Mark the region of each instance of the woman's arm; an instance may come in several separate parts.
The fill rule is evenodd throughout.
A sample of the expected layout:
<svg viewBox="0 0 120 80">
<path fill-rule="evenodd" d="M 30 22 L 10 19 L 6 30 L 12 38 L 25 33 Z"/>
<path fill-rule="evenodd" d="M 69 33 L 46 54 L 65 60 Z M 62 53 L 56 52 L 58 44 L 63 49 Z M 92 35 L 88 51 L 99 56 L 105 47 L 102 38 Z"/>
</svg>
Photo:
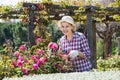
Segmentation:
<svg viewBox="0 0 120 80">
<path fill-rule="evenodd" d="M 79 55 L 80 57 L 90 59 L 91 55 L 90 49 L 88 43 L 87 39 L 86 39 L 85 35 L 82 35 L 80 45 L 81 43 L 82 51 L 84 52 L 79 52 L 80 54 Z"/>
</svg>

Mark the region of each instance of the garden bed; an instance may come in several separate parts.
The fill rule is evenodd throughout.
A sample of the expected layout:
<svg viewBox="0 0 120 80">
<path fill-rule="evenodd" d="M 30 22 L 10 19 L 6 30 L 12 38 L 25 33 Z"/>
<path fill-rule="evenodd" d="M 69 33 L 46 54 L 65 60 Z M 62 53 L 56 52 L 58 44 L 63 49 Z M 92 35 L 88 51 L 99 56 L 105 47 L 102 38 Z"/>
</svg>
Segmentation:
<svg viewBox="0 0 120 80">
<path fill-rule="evenodd" d="M 29 76 L 27 76 L 15 78 L 5 78 L 2 80 L 119 80 L 120 78 L 120 71 L 96 71 L 92 72 L 88 72 L 76 73 L 78 72 L 74 73 L 63 73 L 49 74 L 44 74 Z"/>
</svg>

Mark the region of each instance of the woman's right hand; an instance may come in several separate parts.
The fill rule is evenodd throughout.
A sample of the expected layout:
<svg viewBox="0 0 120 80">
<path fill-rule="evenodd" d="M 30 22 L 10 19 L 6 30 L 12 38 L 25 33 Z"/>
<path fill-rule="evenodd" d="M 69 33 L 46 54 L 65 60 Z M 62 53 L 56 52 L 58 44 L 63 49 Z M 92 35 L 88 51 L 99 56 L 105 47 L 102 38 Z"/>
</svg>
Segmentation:
<svg viewBox="0 0 120 80">
<path fill-rule="evenodd" d="M 68 59 L 68 55 L 66 54 L 59 54 L 62 58 L 63 60 L 67 60 Z"/>
<path fill-rule="evenodd" d="M 59 49 L 58 53 L 62 58 L 64 60 L 68 60 L 68 56 L 69 58 L 68 53 L 67 55 L 65 51 L 60 51 Z"/>
</svg>

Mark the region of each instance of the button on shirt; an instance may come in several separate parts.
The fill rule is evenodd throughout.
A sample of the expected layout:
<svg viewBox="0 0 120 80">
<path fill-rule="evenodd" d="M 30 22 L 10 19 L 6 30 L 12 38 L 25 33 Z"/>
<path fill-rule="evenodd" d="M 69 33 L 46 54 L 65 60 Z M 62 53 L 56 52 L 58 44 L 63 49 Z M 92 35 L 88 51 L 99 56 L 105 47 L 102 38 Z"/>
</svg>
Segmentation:
<svg viewBox="0 0 120 80">
<path fill-rule="evenodd" d="M 72 62 L 73 72 L 78 72 L 89 71 L 91 68 L 91 64 L 89 58 L 90 60 L 91 53 L 90 55 L 90 50 L 88 44 L 88 42 L 84 34 L 79 32 L 74 32 L 73 38 L 69 41 L 66 39 L 66 36 L 61 37 L 60 40 L 60 50 L 63 51 L 64 50 L 68 53 L 72 50 L 77 50 L 83 53 L 84 55 L 84 59 L 81 59 L 81 58 L 77 56 L 74 61 L 70 61 Z"/>
</svg>

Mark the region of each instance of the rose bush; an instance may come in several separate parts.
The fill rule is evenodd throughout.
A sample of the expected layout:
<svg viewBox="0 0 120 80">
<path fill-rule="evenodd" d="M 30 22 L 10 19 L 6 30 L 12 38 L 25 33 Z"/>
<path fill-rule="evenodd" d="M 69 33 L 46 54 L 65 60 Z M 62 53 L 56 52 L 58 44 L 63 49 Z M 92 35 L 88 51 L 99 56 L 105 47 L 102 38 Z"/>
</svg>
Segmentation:
<svg viewBox="0 0 120 80">
<path fill-rule="evenodd" d="M 30 47 L 26 45 L 28 44 L 24 44 L 22 45 L 14 51 L 13 51 L 10 46 L 9 48 L 7 45 L 5 52 L 8 55 L 1 55 L 4 56 L 4 60 L 1 56 L 0 58 L 2 59 L 0 63 L 1 63 L 2 67 L 0 65 L 1 69 L 1 73 L 0 71 L 1 75 L 0 73 L 1 78 L 6 77 L 16 77 L 14 76 L 19 77 L 25 75 L 43 74 L 56 73 L 61 73 L 66 72 L 72 68 L 70 67 L 68 67 L 66 61 L 59 56 L 58 51 L 58 45 L 56 43 L 52 42 L 51 42 L 47 45 L 48 46 L 44 45 L 44 40 L 43 42 L 40 38 L 36 40 L 37 44 Z"/>
</svg>

